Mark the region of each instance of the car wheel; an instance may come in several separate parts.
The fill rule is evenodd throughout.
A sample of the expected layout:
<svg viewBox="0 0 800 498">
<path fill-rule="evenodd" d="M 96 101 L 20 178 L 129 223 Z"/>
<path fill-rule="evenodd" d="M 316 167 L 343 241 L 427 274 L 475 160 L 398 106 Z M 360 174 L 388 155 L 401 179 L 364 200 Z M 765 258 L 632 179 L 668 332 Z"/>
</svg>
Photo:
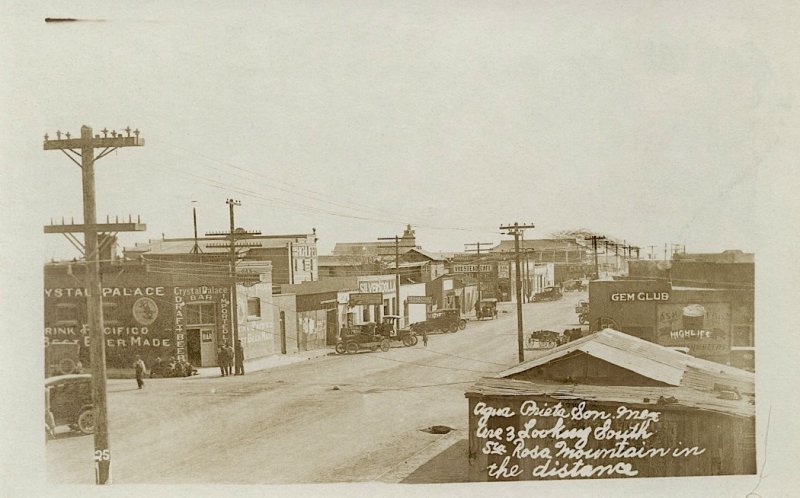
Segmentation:
<svg viewBox="0 0 800 498">
<path fill-rule="evenodd" d="M 74 373 L 76 368 L 76 364 L 73 359 L 67 358 L 62 358 L 58 364 L 58 368 L 60 373 L 65 375 Z"/>
<path fill-rule="evenodd" d="M 449 326 L 447 331 L 450 333 L 454 333 L 457 332 L 458 328 L 458 324 L 456 323 L 454 323 Z"/>
<path fill-rule="evenodd" d="M 418 345 L 417 344 L 419 340 L 417 336 L 415 335 L 413 335 L 412 338 L 413 341 L 411 345 L 412 346 Z"/>
<path fill-rule="evenodd" d="M 465 329 L 467 325 L 467 321 L 462 319 L 459 323 L 459 328 L 460 330 L 464 330 Z"/>
<path fill-rule="evenodd" d="M 390 344 L 389 340 L 386 339 L 382 341 L 380 345 L 380 348 L 382 352 L 388 352 L 390 348 Z"/>
<path fill-rule="evenodd" d="M 340 342 L 336 344 L 335 349 L 336 353 L 341 354 L 345 354 L 346 352 L 346 348 L 344 343 L 342 342 Z"/>
<path fill-rule="evenodd" d="M 349 354 L 354 354 L 358 352 L 359 346 L 356 342 L 348 342 L 346 346 L 346 352 Z"/>
<path fill-rule="evenodd" d="M 77 424 L 78 430 L 84 434 L 93 434 L 95 428 L 93 408 L 86 408 L 81 411 L 77 419 Z"/>
<path fill-rule="evenodd" d="M 407 336 L 403 336 L 402 341 L 403 345 L 407 347 L 409 347 L 413 345 L 413 342 L 412 335 L 405 335 Z"/>
</svg>

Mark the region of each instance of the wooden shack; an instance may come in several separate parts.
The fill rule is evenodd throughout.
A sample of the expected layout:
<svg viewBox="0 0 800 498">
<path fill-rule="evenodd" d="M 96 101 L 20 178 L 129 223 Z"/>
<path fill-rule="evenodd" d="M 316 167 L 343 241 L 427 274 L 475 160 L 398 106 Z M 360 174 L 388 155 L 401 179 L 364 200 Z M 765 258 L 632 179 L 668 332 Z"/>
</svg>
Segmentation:
<svg viewBox="0 0 800 498">
<path fill-rule="evenodd" d="M 491 378 L 482 378 L 467 391 L 469 410 L 469 449 L 470 481 L 492 481 L 588 478 L 657 477 L 756 474 L 754 377 L 752 373 L 692 357 L 614 330 L 606 330 L 556 348 L 543 356 L 516 366 Z"/>
</svg>

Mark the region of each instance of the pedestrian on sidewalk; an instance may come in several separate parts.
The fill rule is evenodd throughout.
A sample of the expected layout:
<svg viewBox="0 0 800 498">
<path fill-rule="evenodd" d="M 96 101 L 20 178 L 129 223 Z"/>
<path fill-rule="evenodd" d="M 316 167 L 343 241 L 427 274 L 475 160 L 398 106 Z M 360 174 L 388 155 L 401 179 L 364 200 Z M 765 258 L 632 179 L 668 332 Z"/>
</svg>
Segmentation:
<svg viewBox="0 0 800 498">
<path fill-rule="evenodd" d="M 235 355 L 235 375 L 244 375 L 244 371 L 243 362 L 244 361 L 243 350 L 242 344 L 240 339 L 236 340 Z"/>
<path fill-rule="evenodd" d="M 422 330 L 422 336 L 424 347 L 427 347 L 428 343 L 428 336 L 426 331 L 424 330 Z"/>
<path fill-rule="evenodd" d="M 226 365 L 227 375 L 233 375 L 234 348 L 230 345 L 226 345 L 226 351 L 227 361 Z"/>
<path fill-rule="evenodd" d="M 226 353 L 222 346 L 219 346 L 217 352 L 217 361 L 220 369 L 221 375 L 223 377 L 227 375 L 226 370 Z"/>
<path fill-rule="evenodd" d="M 136 360 L 133 365 L 135 370 L 136 379 L 138 387 L 138 389 L 142 389 L 144 385 L 143 379 L 146 367 L 141 357 L 137 355 Z"/>
</svg>

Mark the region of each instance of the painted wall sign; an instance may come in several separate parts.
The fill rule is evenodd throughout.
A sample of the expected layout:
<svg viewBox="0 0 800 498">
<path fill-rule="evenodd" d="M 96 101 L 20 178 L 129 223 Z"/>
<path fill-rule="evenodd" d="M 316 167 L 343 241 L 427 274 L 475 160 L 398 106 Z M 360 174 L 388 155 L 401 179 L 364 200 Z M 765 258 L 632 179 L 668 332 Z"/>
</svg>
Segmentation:
<svg viewBox="0 0 800 498">
<path fill-rule="evenodd" d="M 468 265 L 453 265 L 452 269 L 453 273 L 475 273 L 479 271 L 483 273 L 484 272 L 492 272 L 493 270 L 492 265 L 486 264 L 481 264 L 479 270 L 478 267 L 480 265 L 473 264 Z"/>
<path fill-rule="evenodd" d="M 630 302 L 637 301 L 641 302 L 654 301 L 667 301 L 671 298 L 669 292 L 633 292 L 631 293 L 619 292 L 610 294 L 610 300 L 613 302 Z"/>
<path fill-rule="evenodd" d="M 359 289 L 361 293 L 388 293 L 395 292 L 396 287 L 395 284 L 395 277 L 378 280 L 365 280 L 359 281 Z"/>
<path fill-rule="evenodd" d="M 498 278 L 502 279 L 506 279 L 510 278 L 510 267 L 508 263 L 502 263 L 498 264 Z"/>
<path fill-rule="evenodd" d="M 407 304 L 432 304 L 434 299 L 430 296 L 407 296 Z"/>
<path fill-rule="evenodd" d="M 676 347 L 688 347 L 691 354 L 698 356 L 712 356 L 728 353 L 731 327 L 730 303 L 678 303 L 661 305 L 657 306 L 657 342 L 662 345 Z"/>
<path fill-rule="evenodd" d="M 103 297 L 129 297 L 152 296 L 165 296 L 165 287 L 158 287 L 104 287 L 101 292 Z M 90 295 L 89 291 L 84 288 L 51 288 L 43 290 L 46 298 L 81 297 L 86 297 Z"/>
<path fill-rule="evenodd" d="M 471 415 L 475 418 L 474 435 L 481 453 L 490 456 L 486 469 L 489 481 L 515 479 L 522 480 L 633 477 L 639 475 L 641 466 L 653 466 L 653 459 L 686 461 L 686 465 L 690 465 L 707 450 L 687 440 L 673 446 L 657 436 L 662 417 L 662 412 L 620 405 L 615 407 L 591 405 L 585 401 L 569 403 L 526 400 L 515 407 L 496 401 L 475 403 Z"/>
<path fill-rule="evenodd" d="M 351 293 L 349 301 L 350 306 L 367 305 L 383 305 L 383 293 Z"/>
<path fill-rule="evenodd" d="M 142 325 L 150 325 L 155 321 L 158 315 L 158 307 L 153 299 L 146 297 L 141 297 L 136 300 L 133 306 L 132 313 L 135 320 Z"/>
</svg>

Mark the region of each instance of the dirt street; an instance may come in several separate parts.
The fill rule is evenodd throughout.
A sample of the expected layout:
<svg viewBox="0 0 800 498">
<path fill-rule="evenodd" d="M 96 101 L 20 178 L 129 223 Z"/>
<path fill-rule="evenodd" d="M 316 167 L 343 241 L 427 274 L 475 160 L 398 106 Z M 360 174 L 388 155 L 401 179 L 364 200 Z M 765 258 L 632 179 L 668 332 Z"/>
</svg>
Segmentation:
<svg viewBox="0 0 800 498">
<path fill-rule="evenodd" d="M 108 400 L 113 479 L 115 483 L 185 484 L 190 483 L 305 483 L 379 481 L 395 482 L 406 477 L 398 470 L 429 452 L 443 436 L 459 441 L 467 438 L 467 404 L 463 391 L 480 376 L 498 372 L 517 363 L 516 316 L 514 305 L 504 304 L 497 320 L 471 321 L 463 332 L 430 335 L 428 347 L 393 348 L 389 351 L 330 356 L 248 374 L 244 377 L 165 379 L 147 380 L 144 390 L 137 390 L 135 380 L 110 380 Z M 55 483 L 94 483 L 92 437 L 60 433 L 58 438 L 47 443 L 48 480 Z M 567 293 L 561 301 L 524 305 L 525 332 L 545 328 L 558 331 L 578 325 L 573 307 L 586 293 Z M 421 431 L 435 424 L 455 428 L 458 438 Z M 466 453 L 453 466 L 466 479 Z"/>
</svg>

